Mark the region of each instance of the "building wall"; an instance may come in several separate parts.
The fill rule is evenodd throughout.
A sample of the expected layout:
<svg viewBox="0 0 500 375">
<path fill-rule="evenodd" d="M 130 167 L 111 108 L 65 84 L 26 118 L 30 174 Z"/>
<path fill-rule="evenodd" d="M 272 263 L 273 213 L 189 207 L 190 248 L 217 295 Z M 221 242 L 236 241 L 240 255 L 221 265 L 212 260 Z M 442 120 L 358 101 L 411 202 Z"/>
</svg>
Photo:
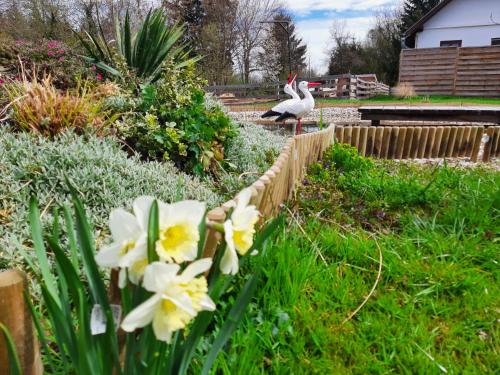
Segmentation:
<svg viewBox="0 0 500 375">
<path fill-rule="evenodd" d="M 491 38 L 500 38 L 500 0 L 454 0 L 446 6 L 433 17 L 424 24 L 422 32 L 417 33 L 416 38 L 416 48 L 426 48 L 439 47 L 441 41 L 450 40 L 462 40 L 462 47 L 491 46 Z"/>
</svg>

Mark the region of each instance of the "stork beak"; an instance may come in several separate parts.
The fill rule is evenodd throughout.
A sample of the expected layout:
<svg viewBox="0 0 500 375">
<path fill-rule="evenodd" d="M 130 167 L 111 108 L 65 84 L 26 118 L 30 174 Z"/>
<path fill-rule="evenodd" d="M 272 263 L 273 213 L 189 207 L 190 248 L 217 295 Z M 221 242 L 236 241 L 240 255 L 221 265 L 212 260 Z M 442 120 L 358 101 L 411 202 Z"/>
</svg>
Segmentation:
<svg viewBox="0 0 500 375">
<path fill-rule="evenodd" d="M 320 82 L 308 82 L 308 87 L 314 87 L 322 85 L 322 83 Z"/>
<path fill-rule="evenodd" d="M 295 75 L 291 81 L 290 84 L 293 84 L 297 77 L 297 74 L 295 74 Z"/>
<path fill-rule="evenodd" d="M 292 76 L 292 72 L 291 74 L 290 72 L 288 77 L 287 82 L 289 85 L 292 84 L 293 81 Z"/>
</svg>

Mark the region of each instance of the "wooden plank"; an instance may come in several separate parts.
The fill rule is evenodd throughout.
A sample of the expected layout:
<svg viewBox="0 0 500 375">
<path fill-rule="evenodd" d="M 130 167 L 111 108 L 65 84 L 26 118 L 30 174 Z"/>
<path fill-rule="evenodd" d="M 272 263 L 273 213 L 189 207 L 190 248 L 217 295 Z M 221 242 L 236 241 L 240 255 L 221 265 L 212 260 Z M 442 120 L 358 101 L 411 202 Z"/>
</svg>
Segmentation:
<svg viewBox="0 0 500 375">
<path fill-rule="evenodd" d="M 381 150 L 381 158 L 385 158 L 386 159 L 388 158 L 389 146 L 390 145 L 392 128 L 388 127 L 384 127 Z"/>
<path fill-rule="evenodd" d="M 365 127 L 361 127 L 360 131 L 359 140 L 359 148 L 360 155 L 365 156 L 366 154 L 367 141 L 368 133 L 368 129 L 370 128 Z"/>
<path fill-rule="evenodd" d="M 458 131 L 458 127 L 456 126 L 452 126 L 454 127 L 451 127 L 449 138 L 445 155 L 447 157 L 452 157 L 453 155 L 456 139 Z"/>
<path fill-rule="evenodd" d="M 439 150 L 441 145 L 441 141 L 443 133 L 443 128 L 444 127 L 440 126 L 436 128 L 436 133 L 434 143 L 432 147 L 431 156 L 431 158 L 438 158 L 439 154 Z"/>
<path fill-rule="evenodd" d="M 404 147 L 406 136 L 407 131 L 408 127 L 400 127 L 399 129 L 399 133 L 397 143 L 395 158 L 401 160 L 402 158 Z"/>
<path fill-rule="evenodd" d="M 478 131 L 479 127 L 475 126 L 473 126 L 467 139 L 465 147 L 464 156 L 469 157 L 470 159 L 472 152 L 473 146 L 476 136 L 476 132 Z"/>
<path fill-rule="evenodd" d="M 389 159 L 394 159 L 396 156 L 396 152 L 398 139 L 399 131 L 399 127 L 395 127 L 391 129 L 391 136 L 390 136 L 388 152 L 387 157 Z"/>
<path fill-rule="evenodd" d="M 417 154 L 417 158 L 421 159 L 424 158 L 425 154 L 426 147 L 429 131 L 429 127 L 424 127 L 426 128 L 422 128 L 422 131 L 420 136 Z"/>
<path fill-rule="evenodd" d="M 352 138 L 352 126 L 351 126 L 344 128 L 344 136 L 343 143 L 346 144 L 351 144 Z"/>
<path fill-rule="evenodd" d="M 418 127 L 413 127 L 413 137 L 411 145 L 408 156 L 408 159 L 414 159 L 417 157 L 420 140 L 421 136 L 422 128 Z"/>
<path fill-rule="evenodd" d="M 368 133 L 367 137 L 366 150 L 365 156 L 373 156 L 373 151 L 375 140 L 375 136 L 376 130 L 377 128 L 370 127 L 369 129 L 368 127 Z"/>
<path fill-rule="evenodd" d="M 438 157 L 440 158 L 444 158 L 446 156 L 447 146 L 450 139 L 450 135 L 451 129 L 450 127 L 444 127 L 442 136 L 441 141 L 441 145 L 440 145 Z"/>
<path fill-rule="evenodd" d="M 424 155 L 424 158 L 431 158 L 432 156 L 432 149 L 434 144 L 436 132 L 436 128 L 434 127 L 429 127 L 429 131 L 427 140 L 426 147 Z"/>
<path fill-rule="evenodd" d="M 336 141 L 336 142 L 341 143 L 342 143 L 343 138 L 344 128 L 343 126 L 337 126 L 335 131 Z"/>
<path fill-rule="evenodd" d="M 407 128 L 404 145 L 402 159 L 408 159 L 410 155 L 413 140 L 413 136 L 415 128 L 411 127 Z"/>
<path fill-rule="evenodd" d="M 462 145 L 461 143 L 460 148 L 458 151 L 458 156 L 462 157 L 465 156 L 465 151 L 467 148 L 467 144 L 469 141 L 470 133 L 472 129 L 472 127 L 470 126 L 468 126 L 464 128 L 464 134 L 462 138 Z"/>
<path fill-rule="evenodd" d="M 373 150 L 373 154 L 374 156 L 379 158 L 381 157 L 382 145 L 384 127 L 377 127 L 376 130 L 374 144 Z"/>
<path fill-rule="evenodd" d="M 484 131 L 484 127 L 478 127 L 478 129 L 475 135 L 471 155 L 471 161 L 476 162 L 477 162 L 481 143 Z"/>
<path fill-rule="evenodd" d="M 454 157 L 458 157 L 460 154 L 464 132 L 464 127 L 460 127 L 457 132 L 457 135 L 453 153 L 452 156 Z"/>
<path fill-rule="evenodd" d="M 492 138 L 490 155 L 491 157 L 495 157 L 496 156 L 498 152 L 497 151 L 499 147 L 499 141 L 500 131 L 500 127 L 493 127 L 493 129 L 494 129 Z"/>
<path fill-rule="evenodd" d="M 482 161 L 485 162 L 489 162 L 491 154 L 493 139 L 493 134 L 495 129 L 493 127 L 489 127 L 491 128 L 486 129 L 486 134 L 488 138 L 485 143 L 483 152 L 483 156 Z"/>
<path fill-rule="evenodd" d="M 351 145 L 354 147 L 358 148 L 359 151 L 358 145 L 359 139 L 359 133 L 360 129 L 359 126 L 354 126 L 352 132 Z"/>
</svg>

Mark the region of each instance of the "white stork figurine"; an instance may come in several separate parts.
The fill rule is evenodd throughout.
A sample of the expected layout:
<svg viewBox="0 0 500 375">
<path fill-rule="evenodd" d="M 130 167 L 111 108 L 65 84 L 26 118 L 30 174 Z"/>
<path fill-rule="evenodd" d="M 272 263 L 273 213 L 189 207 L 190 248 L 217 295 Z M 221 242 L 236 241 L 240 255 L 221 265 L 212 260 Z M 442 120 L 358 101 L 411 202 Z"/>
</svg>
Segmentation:
<svg viewBox="0 0 500 375">
<path fill-rule="evenodd" d="M 300 97 L 293 88 L 293 83 L 298 75 L 296 75 L 292 78 L 291 72 L 286 83 L 284 87 L 284 92 L 293 98 L 279 103 L 270 110 L 263 114 L 261 118 L 273 117 L 280 116 L 287 111 L 292 104 L 296 102 L 300 102 Z"/>
<path fill-rule="evenodd" d="M 314 109 L 315 103 L 314 99 L 309 90 L 309 88 L 321 85 L 321 83 L 317 82 L 313 82 L 301 81 L 298 86 L 300 91 L 304 94 L 304 98 L 299 101 L 295 101 L 287 106 L 286 110 L 276 119 L 276 122 L 284 120 L 288 118 L 294 118 L 298 120 L 297 129 L 297 134 L 301 134 L 301 122 L 302 118 Z"/>
</svg>

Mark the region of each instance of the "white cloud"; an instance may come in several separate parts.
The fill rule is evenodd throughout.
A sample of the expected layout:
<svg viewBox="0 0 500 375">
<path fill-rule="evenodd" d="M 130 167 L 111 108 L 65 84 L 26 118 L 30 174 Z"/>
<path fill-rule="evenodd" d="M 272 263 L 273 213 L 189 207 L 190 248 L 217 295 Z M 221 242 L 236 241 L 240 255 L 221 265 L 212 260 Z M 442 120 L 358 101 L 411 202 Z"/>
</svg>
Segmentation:
<svg viewBox="0 0 500 375">
<path fill-rule="evenodd" d="M 311 58 L 311 66 L 322 74 L 326 71 L 328 64 L 327 48 L 329 47 L 330 35 L 330 29 L 334 18 L 329 19 L 312 19 L 300 21 L 296 23 L 297 31 L 300 36 L 307 45 L 308 54 Z M 344 18 L 346 19 L 335 18 L 337 20 L 345 22 L 346 30 L 360 40 L 364 39 L 368 31 L 373 24 L 374 19 L 371 17 Z"/>
<path fill-rule="evenodd" d="M 306 15 L 313 11 L 334 11 L 338 12 L 347 11 L 370 11 L 376 8 L 395 4 L 397 0 L 286 0 L 287 5 L 295 14 Z"/>
</svg>

